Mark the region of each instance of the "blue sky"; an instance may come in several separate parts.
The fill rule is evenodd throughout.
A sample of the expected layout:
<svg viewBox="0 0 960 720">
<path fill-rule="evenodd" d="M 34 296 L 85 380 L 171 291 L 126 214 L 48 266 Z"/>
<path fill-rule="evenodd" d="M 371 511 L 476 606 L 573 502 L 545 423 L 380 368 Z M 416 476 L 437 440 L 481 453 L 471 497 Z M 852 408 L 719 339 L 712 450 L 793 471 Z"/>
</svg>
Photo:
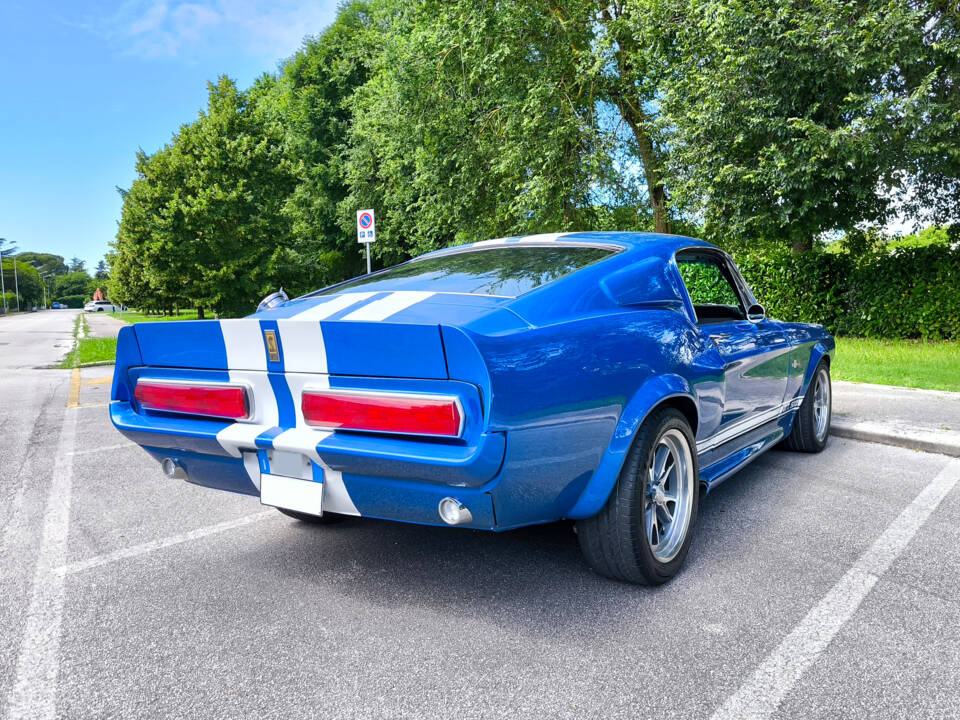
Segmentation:
<svg viewBox="0 0 960 720">
<path fill-rule="evenodd" d="M 86 1 L 0 0 L 0 234 L 21 249 L 83 258 L 89 270 L 103 257 L 116 231 L 121 204 L 116 187 L 129 187 L 134 177 L 134 154 L 139 147 L 150 153 L 166 143 L 180 124 L 191 121 L 206 101 L 206 82 L 226 73 L 244 87 L 296 51 L 305 35 L 319 32 L 334 19 L 336 0 L 322 2 L 241 0 L 129 0 L 125 2 Z"/>
</svg>

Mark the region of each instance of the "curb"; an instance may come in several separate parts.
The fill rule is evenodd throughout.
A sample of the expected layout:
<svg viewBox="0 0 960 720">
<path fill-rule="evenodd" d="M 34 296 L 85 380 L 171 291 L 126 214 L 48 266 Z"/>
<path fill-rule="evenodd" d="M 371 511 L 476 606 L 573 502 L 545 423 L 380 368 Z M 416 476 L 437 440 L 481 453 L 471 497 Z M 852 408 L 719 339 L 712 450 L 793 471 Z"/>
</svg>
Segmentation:
<svg viewBox="0 0 960 720">
<path fill-rule="evenodd" d="M 115 360 L 106 360 L 104 361 L 98 361 L 79 364 L 78 367 L 82 368 L 104 366 L 111 366 L 115 364 Z"/>
<path fill-rule="evenodd" d="M 832 422 L 829 434 L 860 441 L 877 443 L 955 457 L 960 457 L 960 433 L 920 428 L 894 428 L 873 422 L 845 423 Z"/>
</svg>

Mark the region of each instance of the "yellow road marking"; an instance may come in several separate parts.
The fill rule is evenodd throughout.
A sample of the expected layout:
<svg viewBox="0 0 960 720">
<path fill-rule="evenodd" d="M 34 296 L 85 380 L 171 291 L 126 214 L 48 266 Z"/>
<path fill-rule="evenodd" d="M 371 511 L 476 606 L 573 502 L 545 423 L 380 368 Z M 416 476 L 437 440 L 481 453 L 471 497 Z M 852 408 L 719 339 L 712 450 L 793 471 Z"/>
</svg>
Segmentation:
<svg viewBox="0 0 960 720">
<path fill-rule="evenodd" d="M 80 378 L 81 376 L 79 368 L 74 368 L 72 372 L 67 408 L 74 408 L 79 406 L 80 392 Z"/>
<path fill-rule="evenodd" d="M 73 406 L 68 407 L 79 409 L 103 407 L 107 407 L 111 404 L 108 402 L 104 402 L 100 403 L 90 403 L 80 404 Z"/>
<path fill-rule="evenodd" d="M 99 378 L 83 381 L 81 385 L 87 386 L 94 385 L 107 384 L 112 382 L 112 374 L 111 376 Z"/>
</svg>

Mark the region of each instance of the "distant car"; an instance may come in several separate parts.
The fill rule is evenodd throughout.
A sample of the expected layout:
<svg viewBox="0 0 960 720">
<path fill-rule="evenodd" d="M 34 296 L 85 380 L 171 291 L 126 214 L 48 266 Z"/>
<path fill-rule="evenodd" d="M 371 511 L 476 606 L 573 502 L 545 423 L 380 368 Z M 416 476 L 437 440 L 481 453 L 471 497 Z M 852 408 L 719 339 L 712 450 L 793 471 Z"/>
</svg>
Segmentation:
<svg viewBox="0 0 960 720">
<path fill-rule="evenodd" d="M 783 440 L 793 451 L 820 452 L 828 441 L 831 413 L 830 367 L 835 341 L 822 326 L 769 319 L 728 254 L 701 240 L 660 234 L 585 232 L 493 240 L 429 253 L 406 263 L 265 308 L 245 319 L 138 324 L 120 329 L 110 411 L 114 426 L 158 460 L 167 476 L 218 489 L 249 494 L 299 520 L 329 524 L 347 515 L 498 531 L 568 518 L 576 521 L 579 542 L 589 564 L 602 575 L 633 582 L 661 584 L 679 571 L 690 545 L 701 495 Z"/>
<path fill-rule="evenodd" d="M 108 301 L 92 301 L 85 304 L 84 311 L 89 312 L 100 312 L 105 311 L 114 312 L 118 309 L 115 305 Z"/>
<path fill-rule="evenodd" d="M 66 307 L 66 306 L 58 302 L 52 302 L 51 305 L 51 309 L 61 309 Z"/>
</svg>

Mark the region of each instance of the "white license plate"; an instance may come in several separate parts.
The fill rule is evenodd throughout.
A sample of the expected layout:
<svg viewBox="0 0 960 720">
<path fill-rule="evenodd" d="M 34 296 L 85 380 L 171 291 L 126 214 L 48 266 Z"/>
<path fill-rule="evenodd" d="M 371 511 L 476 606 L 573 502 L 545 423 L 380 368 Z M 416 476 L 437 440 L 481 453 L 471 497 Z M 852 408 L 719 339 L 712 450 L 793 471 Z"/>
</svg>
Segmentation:
<svg viewBox="0 0 960 720">
<path fill-rule="evenodd" d="M 261 504 L 309 514 L 322 515 L 323 483 L 315 481 L 269 474 L 261 474 Z"/>
</svg>

